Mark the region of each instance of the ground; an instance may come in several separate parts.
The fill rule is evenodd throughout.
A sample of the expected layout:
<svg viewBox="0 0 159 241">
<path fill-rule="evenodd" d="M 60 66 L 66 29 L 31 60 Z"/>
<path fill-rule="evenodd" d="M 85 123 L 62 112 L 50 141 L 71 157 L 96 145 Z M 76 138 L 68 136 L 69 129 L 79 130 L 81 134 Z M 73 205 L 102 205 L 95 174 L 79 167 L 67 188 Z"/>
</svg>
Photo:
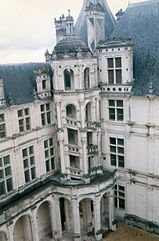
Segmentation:
<svg viewBox="0 0 159 241">
<path fill-rule="evenodd" d="M 117 231 L 109 234 L 108 236 L 103 239 L 103 241 L 159 241 L 159 236 L 147 233 L 139 229 L 134 228 L 120 223 L 119 222 Z"/>
</svg>

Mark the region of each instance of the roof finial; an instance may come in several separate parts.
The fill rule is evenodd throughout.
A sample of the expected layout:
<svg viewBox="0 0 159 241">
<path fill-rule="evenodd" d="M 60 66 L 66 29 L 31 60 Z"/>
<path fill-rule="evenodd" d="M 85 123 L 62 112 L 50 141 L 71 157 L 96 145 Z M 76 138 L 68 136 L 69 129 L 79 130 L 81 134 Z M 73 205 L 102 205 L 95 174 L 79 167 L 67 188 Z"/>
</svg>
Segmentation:
<svg viewBox="0 0 159 241">
<path fill-rule="evenodd" d="M 70 16 L 70 8 L 68 11 L 68 15 Z"/>
</svg>

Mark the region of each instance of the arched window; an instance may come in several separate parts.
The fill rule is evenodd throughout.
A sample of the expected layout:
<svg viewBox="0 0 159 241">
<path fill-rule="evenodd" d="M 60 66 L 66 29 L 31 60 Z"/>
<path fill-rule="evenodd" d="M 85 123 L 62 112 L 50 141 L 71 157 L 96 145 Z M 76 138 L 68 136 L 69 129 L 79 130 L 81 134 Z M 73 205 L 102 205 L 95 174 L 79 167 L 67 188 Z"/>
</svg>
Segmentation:
<svg viewBox="0 0 159 241">
<path fill-rule="evenodd" d="M 64 72 L 64 82 L 65 90 L 72 90 L 74 87 L 74 73 L 72 69 L 65 69 Z"/>
<path fill-rule="evenodd" d="M 87 67 L 84 71 L 84 87 L 85 89 L 89 89 L 90 87 L 90 69 L 88 68 Z"/>
<path fill-rule="evenodd" d="M 90 120 L 92 119 L 91 112 L 91 103 L 90 102 L 86 105 L 85 112 L 85 118 L 86 122 L 92 121 Z"/>
<path fill-rule="evenodd" d="M 66 116 L 70 118 L 76 119 L 76 107 L 74 105 L 70 104 L 68 106 L 67 104 L 66 111 Z"/>
</svg>

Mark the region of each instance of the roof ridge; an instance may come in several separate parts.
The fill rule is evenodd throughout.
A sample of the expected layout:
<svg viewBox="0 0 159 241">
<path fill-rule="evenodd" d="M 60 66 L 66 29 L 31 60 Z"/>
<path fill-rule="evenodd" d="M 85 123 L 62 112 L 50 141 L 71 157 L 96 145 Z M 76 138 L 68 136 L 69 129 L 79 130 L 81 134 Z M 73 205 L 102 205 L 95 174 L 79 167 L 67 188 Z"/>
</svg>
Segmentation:
<svg viewBox="0 0 159 241">
<path fill-rule="evenodd" d="M 129 1 L 128 8 L 130 8 L 136 6 L 143 5 L 144 4 L 148 4 L 156 2 L 159 2 L 159 0 L 145 0 L 143 1 L 131 3 Z"/>
<path fill-rule="evenodd" d="M 25 62 L 27 63 L 23 62 L 25 63 L 10 63 L 0 64 L 1 68 L 3 66 L 7 67 L 14 66 L 20 66 L 29 65 L 42 64 L 47 64 L 45 65 L 49 64 L 45 62 Z"/>
</svg>

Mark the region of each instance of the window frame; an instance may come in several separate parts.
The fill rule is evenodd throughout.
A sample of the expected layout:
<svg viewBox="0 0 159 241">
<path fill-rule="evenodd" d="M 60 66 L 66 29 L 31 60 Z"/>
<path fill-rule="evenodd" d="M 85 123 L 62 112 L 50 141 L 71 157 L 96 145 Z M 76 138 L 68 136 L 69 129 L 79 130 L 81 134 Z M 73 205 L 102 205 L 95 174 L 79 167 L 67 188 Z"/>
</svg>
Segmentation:
<svg viewBox="0 0 159 241">
<path fill-rule="evenodd" d="M 28 107 L 25 108 L 17 110 L 18 120 L 19 127 L 19 131 L 20 133 L 31 130 L 31 123 L 30 112 L 30 108 Z"/>
<path fill-rule="evenodd" d="M 114 190 L 114 204 L 115 208 L 123 211 L 126 209 L 126 190 L 125 186 L 121 185 L 115 185 Z"/>
<path fill-rule="evenodd" d="M 51 138 L 44 140 L 43 144 L 44 150 L 45 167 L 46 173 L 49 173 L 55 170 L 56 170 L 55 159 L 55 141 L 53 137 L 49 137 Z M 50 141 L 52 141 L 52 144 L 50 144 Z M 53 150 L 51 154 L 51 152 L 52 148 Z M 47 155 L 46 157 L 46 153 L 48 153 Z M 48 145 L 45 145 L 46 144 Z"/>
<path fill-rule="evenodd" d="M 120 137 L 114 137 L 110 136 L 109 139 L 109 154 L 110 166 L 113 167 L 119 168 L 121 169 L 125 169 L 125 141 L 123 137 L 122 138 Z M 122 144 L 118 142 L 122 141 Z"/>
<path fill-rule="evenodd" d="M 108 99 L 108 105 L 109 117 L 109 121 L 122 122 L 124 121 L 124 101 L 119 99 Z M 119 104 L 120 103 L 122 104 Z"/>
<path fill-rule="evenodd" d="M 120 56 L 114 56 L 116 57 L 111 57 L 107 58 L 107 76 L 108 84 L 120 84 L 118 85 L 122 84 L 123 80 L 122 67 L 122 57 Z M 120 64 L 118 67 L 117 60 L 118 59 L 120 59 Z M 110 77 L 109 73 L 111 73 L 112 77 L 112 80 L 110 81 L 109 75 Z M 118 80 L 118 74 L 116 73 L 120 73 L 120 77 Z M 110 61 L 111 59 L 111 63 L 110 65 Z"/>
<path fill-rule="evenodd" d="M 7 195 L 5 194 L 9 193 L 13 191 L 13 176 L 11 163 L 11 159 L 9 154 L 7 155 L 3 155 L 5 156 L 0 157 L 0 184 L 3 185 L 3 188 L 1 188 L 1 191 L 4 193 L 0 193 L 0 195 Z M 5 158 L 9 158 L 9 162 L 6 162 Z M 10 189 L 9 186 L 9 185 L 11 185 Z M 11 181 L 11 183 L 8 182 Z M 9 169 L 9 173 L 8 171 Z"/>
<path fill-rule="evenodd" d="M 0 139 L 2 139 L 6 137 L 6 128 L 5 115 L 4 113 L 0 113 Z"/>
<path fill-rule="evenodd" d="M 41 120 L 41 125 L 43 126 L 47 126 L 52 124 L 51 111 L 51 103 L 44 103 L 46 104 L 41 104 L 40 106 Z M 49 105 L 49 109 L 48 107 Z"/>
<path fill-rule="evenodd" d="M 23 166 L 24 176 L 24 180 L 26 184 L 31 182 L 35 180 L 37 178 L 36 169 L 35 157 L 34 150 L 34 145 L 32 145 L 28 147 L 22 149 L 22 154 Z M 28 178 L 27 176 L 28 174 Z"/>
</svg>

